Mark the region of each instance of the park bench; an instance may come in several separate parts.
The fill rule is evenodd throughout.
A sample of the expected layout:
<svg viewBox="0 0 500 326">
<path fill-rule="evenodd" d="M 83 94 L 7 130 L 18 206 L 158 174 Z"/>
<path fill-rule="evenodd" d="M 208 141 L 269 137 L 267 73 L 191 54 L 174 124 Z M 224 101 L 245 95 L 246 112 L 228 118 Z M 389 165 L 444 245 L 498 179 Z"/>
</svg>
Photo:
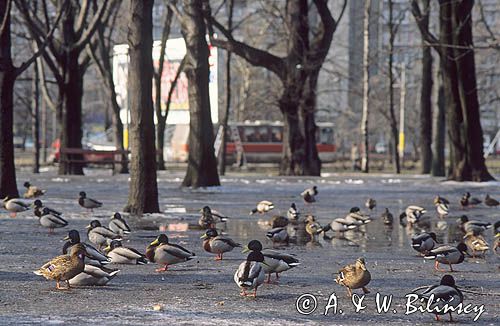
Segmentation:
<svg viewBox="0 0 500 326">
<path fill-rule="evenodd" d="M 121 164 L 122 161 L 121 158 L 123 154 L 128 155 L 130 151 L 122 150 L 98 150 L 75 148 L 60 148 L 60 163 L 78 163 L 86 165 L 88 164 L 103 165 L 111 165 L 114 173 L 115 169 L 115 164 Z"/>
</svg>

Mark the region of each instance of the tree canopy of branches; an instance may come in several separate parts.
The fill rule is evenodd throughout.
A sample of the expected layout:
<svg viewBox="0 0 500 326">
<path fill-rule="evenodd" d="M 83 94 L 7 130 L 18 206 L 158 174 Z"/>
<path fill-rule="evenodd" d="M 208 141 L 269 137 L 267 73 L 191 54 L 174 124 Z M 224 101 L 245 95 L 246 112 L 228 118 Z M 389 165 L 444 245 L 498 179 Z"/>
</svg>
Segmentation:
<svg viewBox="0 0 500 326">
<path fill-rule="evenodd" d="M 18 67 L 14 67 L 11 51 L 11 18 L 12 0 L 0 1 L 0 108 L 0 198 L 7 196 L 12 197 L 19 197 L 16 181 L 16 173 L 14 163 L 13 126 L 13 96 L 14 84 L 18 76 L 28 68 L 45 49 L 55 30 L 60 19 L 67 8 L 66 2 L 62 2 L 55 13 L 55 22 L 51 28 L 49 24 L 44 26 L 44 30 L 41 32 L 45 41 L 40 43 L 37 51 L 26 61 Z"/>
<path fill-rule="evenodd" d="M 113 0 L 105 0 L 97 2 L 100 6 L 94 14 L 90 15 L 92 0 L 68 1 L 68 9 L 64 11 L 61 21 L 61 33 L 56 37 L 50 39 L 46 38 L 47 27 L 51 25 L 51 5 L 45 1 L 41 1 L 41 8 L 35 11 L 33 5 L 38 2 L 26 0 L 14 0 L 25 22 L 25 26 L 36 43 L 40 47 L 44 42 L 48 42 L 47 49 L 43 55 L 44 60 L 55 78 L 59 93 L 56 102 L 50 105 L 57 109 L 58 122 L 61 128 L 60 140 L 61 148 L 81 148 L 82 128 L 82 113 L 83 77 L 90 61 L 90 57 L 85 48 L 100 25 L 106 23 L 110 16 Z M 80 155 L 73 154 L 69 159 L 66 154 L 62 154 L 59 169 L 59 174 L 83 174 L 83 169 L 81 164 L 74 162 L 69 162 L 68 159 L 75 160 L 81 159 Z M 62 0 L 52 2 L 57 6 L 61 6 Z"/>
<path fill-rule="evenodd" d="M 477 92 L 475 64 L 472 31 L 472 11 L 475 1 L 463 0 L 452 1 L 446 0 L 439 0 L 439 9 L 440 32 L 439 39 L 429 32 L 425 27 L 421 9 L 417 1 L 412 0 L 412 11 L 423 37 L 428 44 L 433 46 L 438 53 L 440 57 L 446 108 L 446 116 L 448 128 L 448 135 L 450 146 L 450 165 L 448 171 L 448 179 L 459 181 L 485 181 L 493 179 L 486 167 L 483 155 L 483 137 Z"/>
<path fill-rule="evenodd" d="M 316 147 L 314 114 L 316 102 L 314 98 L 318 74 L 328 52 L 334 33 L 346 7 L 346 1 L 344 1 L 338 20 L 334 19 L 327 5 L 327 0 L 313 0 L 321 21 L 320 26 L 315 29 L 319 32 L 310 40 L 309 8 L 307 0 L 293 0 L 287 1 L 286 15 L 285 20 L 289 30 L 287 52 L 285 56 L 281 57 L 237 40 L 232 36 L 232 31 L 227 29 L 211 15 L 208 1 L 204 0 L 207 8 L 206 13 L 212 44 L 216 46 L 232 52 L 243 58 L 253 65 L 263 67 L 276 74 L 283 84 L 283 90 L 279 102 L 279 107 L 284 119 L 284 130 L 282 160 L 280 168 L 280 174 L 287 175 L 320 175 L 321 164 Z M 215 38 L 212 26 L 220 31 L 226 40 Z"/>
</svg>

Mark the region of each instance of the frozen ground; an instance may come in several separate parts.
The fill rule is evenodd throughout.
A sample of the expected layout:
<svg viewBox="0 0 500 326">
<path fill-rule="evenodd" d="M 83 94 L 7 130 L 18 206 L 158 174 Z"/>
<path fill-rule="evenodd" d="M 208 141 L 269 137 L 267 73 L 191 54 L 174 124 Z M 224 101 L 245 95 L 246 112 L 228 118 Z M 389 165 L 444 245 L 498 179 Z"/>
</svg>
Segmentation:
<svg viewBox="0 0 500 326">
<path fill-rule="evenodd" d="M 260 199 L 272 200 L 276 206 L 274 213 L 285 214 L 291 202 L 296 202 L 303 211 L 314 213 L 322 224 L 344 215 L 352 205 L 364 207 L 365 198 L 372 197 L 379 203 L 374 215 L 380 215 L 384 207 L 388 207 L 396 217 L 409 203 L 425 206 L 433 218 L 432 229 L 436 230 L 439 241 L 454 243 L 462 236 L 456 231 L 455 219 L 463 213 L 458 206 L 458 198 L 466 189 L 479 198 L 487 193 L 500 199 L 500 183 L 464 184 L 446 182 L 421 176 L 365 175 L 328 175 L 321 178 L 292 178 L 233 175 L 222 179 L 223 187 L 193 191 L 179 189 L 183 174 L 160 173 L 159 178 L 160 204 L 165 213 L 146 217 L 141 221 L 129 221 L 135 229 L 126 244 L 142 251 L 156 237 L 160 225 L 166 226 L 170 238 L 197 253 L 197 259 L 185 264 L 174 265 L 167 273 L 154 273 L 155 265 L 135 266 L 119 266 L 121 272 L 108 286 L 73 289 L 69 291 L 55 291 L 55 284 L 33 274 L 33 270 L 60 253 L 64 237 L 70 228 L 79 229 L 85 239 L 84 228 L 90 219 L 97 218 L 107 222 L 112 213 L 122 209 L 127 199 L 127 176 L 109 176 L 109 171 L 91 171 L 86 177 L 58 177 L 52 170 L 37 176 L 21 172 L 18 176 L 20 186 L 26 179 L 49 190 L 43 199 L 47 206 L 61 209 L 71 225 L 67 228 L 56 230 L 56 234 L 49 236 L 29 211 L 12 220 L 4 211 L 0 212 L 0 324 L 87 324 L 130 325 L 134 324 L 163 325 L 167 323 L 220 325 L 362 324 L 380 323 L 401 325 L 433 323 L 433 315 L 417 313 L 405 315 L 406 295 L 414 288 L 439 282 L 442 273 L 434 272 L 433 263 L 416 256 L 408 243 L 413 231 L 396 224 L 393 229 L 385 229 L 380 219 L 368 224 L 365 233 L 347 233 L 345 239 L 320 240 L 319 244 L 307 243 L 292 244 L 281 250 L 296 254 L 302 265 L 283 274 L 279 285 L 264 285 L 259 291 L 257 299 L 242 298 L 232 279 L 233 273 L 244 257 L 238 249 L 226 255 L 223 261 L 217 262 L 201 248 L 200 231 L 192 228 L 182 232 L 185 223 L 196 224 L 199 209 L 206 204 L 233 218 L 227 223 L 226 232 L 237 241 L 244 244 L 255 238 L 265 242 L 265 228 L 258 221 L 272 216 L 249 216 L 248 212 Z M 483 305 L 485 310 L 477 322 L 473 322 L 474 314 L 454 316 L 461 324 L 499 325 L 500 304 L 500 258 L 489 252 L 486 259 L 469 259 L 456 267 L 455 278 L 461 288 L 481 294 L 465 294 L 464 304 Z M 333 281 L 332 273 L 361 256 L 365 257 L 373 278 L 368 288 L 373 291 L 364 298 L 365 309 L 357 314 L 345 291 Z M 437 193 L 451 200 L 451 212 L 446 229 L 435 229 L 436 216 L 431 200 Z M 317 310 L 309 315 L 300 315 L 296 309 L 296 299 L 306 292 L 317 297 Z M 102 201 L 105 205 L 90 215 L 77 205 L 77 194 L 83 190 L 90 196 Z M 500 209 L 480 206 L 465 213 L 471 217 L 492 222 L 500 220 Z M 304 207 L 298 194 L 305 188 L 314 184 L 319 188 L 318 202 L 310 207 Z M 375 309 L 375 294 L 394 295 L 390 312 L 378 314 Z M 332 292 L 338 297 L 338 307 L 343 313 L 323 315 L 326 303 Z M 163 307 L 159 312 L 152 309 L 155 305 Z M 492 242 L 492 235 L 489 231 L 486 238 Z"/>
</svg>

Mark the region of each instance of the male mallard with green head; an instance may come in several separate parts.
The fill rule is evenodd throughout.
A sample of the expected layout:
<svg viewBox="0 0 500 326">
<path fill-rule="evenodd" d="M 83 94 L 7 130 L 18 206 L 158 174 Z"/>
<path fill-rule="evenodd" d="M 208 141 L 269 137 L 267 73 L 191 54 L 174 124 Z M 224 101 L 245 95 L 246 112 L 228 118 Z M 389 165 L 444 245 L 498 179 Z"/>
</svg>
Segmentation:
<svg viewBox="0 0 500 326">
<path fill-rule="evenodd" d="M 160 265 L 164 265 L 164 267 L 156 269 L 157 272 L 168 271 L 168 265 L 171 265 L 190 260 L 196 255 L 188 250 L 179 245 L 170 243 L 168 238 L 165 234 L 161 234 L 146 248 L 146 256 L 149 261 L 158 263 Z"/>
<path fill-rule="evenodd" d="M 366 266 L 364 258 L 358 258 L 354 264 L 347 265 L 338 272 L 339 273 L 335 280 L 337 283 L 346 287 L 349 296 L 352 296 L 352 289 L 357 289 L 361 288 L 365 294 L 370 292 L 366 287 L 371 279 L 371 275 Z"/>
<path fill-rule="evenodd" d="M 10 212 L 10 216 L 14 218 L 15 217 L 17 216 L 17 213 L 26 211 L 30 209 L 30 205 L 18 198 L 12 198 L 8 196 L 3 199 L 3 206 L 6 210 Z"/>
<path fill-rule="evenodd" d="M 212 228 L 207 230 L 200 238 L 204 239 L 203 243 L 203 247 L 206 252 L 218 254 L 214 260 L 222 260 L 223 253 L 232 251 L 235 247 L 241 247 L 241 244 L 237 243 L 229 237 L 218 234 L 217 230 Z"/>
<path fill-rule="evenodd" d="M 267 284 L 271 282 L 271 274 L 274 273 L 276 274 L 276 282 L 280 281 L 279 280 L 279 273 L 286 271 L 301 264 L 299 262 L 299 261 L 294 255 L 288 254 L 274 250 L 270 249 L 263 249 L 262 243 L 257 240 L 251 240 L 244 248 L 242 252 L 245 253 L 251 251 L 260 253 L 264 256 L 264 260 L 262 264 L 265 274 L 268 274 Z"/>
<path fill-rule="evenodd" d="M 252 296 L 256 298 L 257 288 L 264 283 L 265 275 L 263 266 L 260 264 L 264 262 L 264 257 L 261 252 L 255 251 L 251 251 L 247 257 L 246 261 L 242 262 L 239 266 L 235 273 L 233 278 L 235 282 L 241 290 L 240 295 L 245 296 Z M 249 294 L 245 291 L 254 290 L 253 294 Z"/>
<path fill-rule="evenodd" d="M 452 273 L 453 271 L 452 264 L 458 264 L 463 262 L 467 251 L 467 246 L 463 243 L 459 243 L 456 247 L 445 245 L 432 249 L 429 253 L 424 256 L 424 259 L 431 260 L 435 260 L 435 270 L 438 271 L 445 271 L 439 268 L 439 263 L 448 264 Z"/>
</svg>

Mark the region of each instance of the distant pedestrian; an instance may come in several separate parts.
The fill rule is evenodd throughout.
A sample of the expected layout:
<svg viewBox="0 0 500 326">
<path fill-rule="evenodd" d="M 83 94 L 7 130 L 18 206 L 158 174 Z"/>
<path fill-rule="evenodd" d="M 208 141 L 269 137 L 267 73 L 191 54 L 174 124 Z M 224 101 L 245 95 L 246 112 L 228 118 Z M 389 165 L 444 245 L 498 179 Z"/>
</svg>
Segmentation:
<svg viewBox="0 0 500 326">
<path fill-rule="evenodd" d="M 360 158 L 359 151 L 358 147 L 356 143 L 353 143 L 352 147 L 351 148 L 351 156 L 352 166 L 354 171 L 359 171 L 360 169 Z"/>
</svg>

